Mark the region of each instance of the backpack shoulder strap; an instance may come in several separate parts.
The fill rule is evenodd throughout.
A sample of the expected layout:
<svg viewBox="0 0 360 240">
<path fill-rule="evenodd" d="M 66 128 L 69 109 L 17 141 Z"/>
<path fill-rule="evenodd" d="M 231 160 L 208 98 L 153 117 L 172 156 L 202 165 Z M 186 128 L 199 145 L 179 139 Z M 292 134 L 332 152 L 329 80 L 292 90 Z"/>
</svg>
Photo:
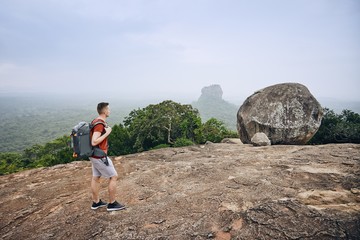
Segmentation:
<svg viewBox="0 0 360 240">
<path fill-rule="evenodd" d="M 103 133 L 102 131 L 101 135 L 105 134 L 106 130 L 105 131 L 106 124 L 103 120 L 99 119 L 94 119 L 90 124 L 90 130 L 92 135 L 93 133 L 93 128 L 97 125 L 101 124 L 104 126 Z M 95 146 L 97 147 L 100 145 Z"/>
<path fill-rule="evenodd" d="M 103 120 L 99 119 L 94 119 L 90 124 L 90 130 L 92 134 L 93 132 L 94 127 L 100 124 L 101 124 L 105 127 L 104 128 L 102 132 L 101 135 L 105 134 L 106 130 L 105 132 L 106 124 Z"/>
<path fill-rule="evenodd" d="M 106 127 L 106 124 L 103 120 L 99 119 L 95 119 L 91 122 L 90 126 L 91 124 L 91 129 L 95 127 L 96 125 L 101 124 L 105 127 Z"/>
</svg>

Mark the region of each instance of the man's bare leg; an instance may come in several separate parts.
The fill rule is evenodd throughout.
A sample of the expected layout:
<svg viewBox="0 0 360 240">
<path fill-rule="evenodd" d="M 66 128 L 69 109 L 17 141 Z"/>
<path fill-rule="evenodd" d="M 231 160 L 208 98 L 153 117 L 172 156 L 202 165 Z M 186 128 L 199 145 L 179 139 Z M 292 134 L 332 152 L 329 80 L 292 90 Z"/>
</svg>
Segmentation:
<svg viewBox="0 0 360 240">
<path fill-rule="evenodd" d="M 109 202 L 111 203 L 115 202 L 116 198 L 116 186 L 117 176 L 114 176 L 110 178 L 109 183 L 108 189 L 109 193 Z"/>
<path fill-rule="evenodd" d="M 97 177 L 93 176 L 92 179 L 91 183 L 92 197 L 93 202 L 98 203 L 100 199 L 99 197 L 100 185 L 100 177 Z"/>
</svg>

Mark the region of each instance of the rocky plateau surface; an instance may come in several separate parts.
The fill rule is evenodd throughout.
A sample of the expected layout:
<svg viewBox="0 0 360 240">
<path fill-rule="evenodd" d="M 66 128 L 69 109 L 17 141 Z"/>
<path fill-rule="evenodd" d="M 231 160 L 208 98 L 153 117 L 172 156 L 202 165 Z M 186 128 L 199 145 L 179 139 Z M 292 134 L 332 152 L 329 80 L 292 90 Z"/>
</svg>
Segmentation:
<svg viewBox="0 0 360 240">
<path fill-rule="evenodd" d="M 113 158 L 119 176 L 118 183 L 118 200 L 127 206 L 126 210 L 108 213 L 105 208 L 91 210 L 90 180 L 91 176 L 91 165 L 89 161 L 79 161 L 47 168 L 34 169 L 0 177 L 0 239 L 214 239 L 224 240 L 237 239 L 360 239 L 360 145 L 352 144 L 333 144 L 316 146 L 304 145 L 280 145 L 257 147 L 230 140 L 225 143 L 156 150 Z M 101 199 L 107 200 L 107 179 L 102 179 Z"/>
</svg>

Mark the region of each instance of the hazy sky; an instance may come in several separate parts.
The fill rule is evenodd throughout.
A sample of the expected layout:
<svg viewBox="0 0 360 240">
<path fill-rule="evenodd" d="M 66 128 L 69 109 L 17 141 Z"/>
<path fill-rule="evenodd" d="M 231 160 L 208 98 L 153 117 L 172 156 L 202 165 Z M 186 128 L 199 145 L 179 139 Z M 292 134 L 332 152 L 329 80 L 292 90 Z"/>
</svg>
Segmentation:
<svg viewBox="0 0 360 240">
<path fill-rule="evenodd" d="M 172 98 L 197 98 L 203 86 L 218 84 L 222 86 L 225 99 L 243 98 L 264 87 L 281 82 L 298 82 L 306 85 L 316 97 L 331 97 L 347 100 L 360 100 L 360 0 L 132 0 L 0 0 L 0 93 L 39 92 L 75 94 L 80 93 L 91 93 L 105 96 L 109 94 L 134 98 L 151 98 L 155 97 Z"/>
</svg>

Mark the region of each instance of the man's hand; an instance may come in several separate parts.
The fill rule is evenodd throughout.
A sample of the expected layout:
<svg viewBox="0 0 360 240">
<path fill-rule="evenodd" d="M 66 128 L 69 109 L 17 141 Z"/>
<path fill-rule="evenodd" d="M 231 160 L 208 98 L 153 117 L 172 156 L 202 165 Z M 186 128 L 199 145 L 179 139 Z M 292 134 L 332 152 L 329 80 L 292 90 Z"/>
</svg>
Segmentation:
<svg viewBox="0 0 360 240">
<path fill-rule="evenodd" d="M 106 134 L 109 135 L 111 133 L 112 129 L 110 126 L 106 126 L 108 127 L 105 127 Z"/>
</svg>

